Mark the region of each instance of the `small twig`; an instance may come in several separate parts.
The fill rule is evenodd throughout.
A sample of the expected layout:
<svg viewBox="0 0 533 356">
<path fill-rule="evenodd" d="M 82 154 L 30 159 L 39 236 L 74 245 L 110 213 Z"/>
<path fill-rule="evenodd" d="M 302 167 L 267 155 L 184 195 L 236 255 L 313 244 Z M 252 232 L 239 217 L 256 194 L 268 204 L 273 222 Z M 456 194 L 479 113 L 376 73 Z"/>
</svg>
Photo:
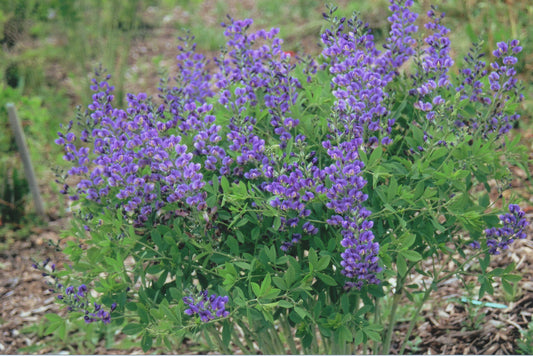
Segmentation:
<svg viewBox="0 0 533 356">
<path fill-rule="evenodd" d="M 513 321 L 504 319 L 501 315 L 498 316 L 499 320 L 500 320 L 513 326 L 519 330 L 521 333 L 523 330 L 519 324 Z"/>
<path fill-rule="evenodd" d="M 15 205 L 0 198 L 0 204 L 5 205 L 11 208 L 11 209 L 15 209 L 16 206 Z"/>
</svg>

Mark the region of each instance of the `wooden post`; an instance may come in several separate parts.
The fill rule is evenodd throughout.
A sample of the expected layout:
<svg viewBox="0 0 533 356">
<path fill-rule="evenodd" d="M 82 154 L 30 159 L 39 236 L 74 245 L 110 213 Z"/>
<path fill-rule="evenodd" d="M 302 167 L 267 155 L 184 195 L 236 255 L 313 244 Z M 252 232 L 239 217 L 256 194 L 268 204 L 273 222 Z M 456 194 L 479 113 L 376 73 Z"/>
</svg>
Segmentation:
<svg viewBox="0 0 533 356">
<path fill-rule="evenodd" d="M 35 175 L 28 148 L 27 147 L 25 137 L 17 115 L 15 107 L 13 103 L 7 103 L 6 108 L 8 112 L 9 121 L 13 131 L 15 138 L 23 163 L 26 178 L 28 182 L 34 202 L 36 213 L 46 220 L 46 216 L 42 200 Z"/>
</svg>

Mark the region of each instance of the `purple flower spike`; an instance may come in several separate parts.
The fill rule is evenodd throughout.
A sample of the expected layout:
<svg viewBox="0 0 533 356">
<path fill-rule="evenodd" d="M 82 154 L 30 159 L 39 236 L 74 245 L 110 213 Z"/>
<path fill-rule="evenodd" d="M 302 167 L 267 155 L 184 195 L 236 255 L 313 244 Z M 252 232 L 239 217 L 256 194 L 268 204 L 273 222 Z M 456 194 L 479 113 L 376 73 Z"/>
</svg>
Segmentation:
<svg viewBox="0 0 533 356">
<path fill-rule="evenodd" d="M 56 283 L 55 287 L 63 293 L 57 296 L 57 299 L 67 306 L 67 311 L 75 311 L 83 313 L 85 322 L 90 323 L 100 321 L 106 324 L 111 323 L 111 313 L 104 310 L 101 304 L 94 302 L 93 303 L 89 302 L 88 287 L 84 284 L 77 287 L 69 286 L 63 290 L 63 285 L 59 283 Z M 112 303 L 111 310 L 112 312 L 116 307 L 116 303 Z"/>
<path fill-rule="evenodd" d="M 225 306 L 229 299 L 228 296 L 218 296 L 214 294 L 208 295 L 207 289 L 195 296 L 187 296 L 183 298 L 184 303 L 189 307 L 184 312 L 188 315 L 193 316 L 198 314 L 202 322 L 208 322 L 217 318 L 224 318 L 229 316 L 229 312 L 225 310 Z"/>
<path fill-rule="evenodd" d="M 510 213 L 504 214 L 499 216 L 501 222 L 503 226 L 498 228 L 494 227 L 484 230 L 487 238 L 487 245 L 489 248 L 489 253 L 495 255 L 499 255 L 502 250 L 508 249 L 510 245 L 517 238 L 522 239 L 526 237 L 525 229 L 529 224 L 525 217 L 525 213 L 521 210 L 519 206 L 515 204 L 511 204 L 508 206 Z M 473 247 L 477 248 L 481 247 L 478 241 L 473 242 Z"/>
</svg>

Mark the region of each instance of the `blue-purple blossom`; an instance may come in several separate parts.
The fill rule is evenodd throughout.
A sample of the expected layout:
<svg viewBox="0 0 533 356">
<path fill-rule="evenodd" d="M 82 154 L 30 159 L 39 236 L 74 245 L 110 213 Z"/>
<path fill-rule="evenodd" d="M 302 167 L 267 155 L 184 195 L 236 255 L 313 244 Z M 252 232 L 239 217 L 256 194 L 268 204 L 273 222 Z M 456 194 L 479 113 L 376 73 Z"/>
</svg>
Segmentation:
<svg viewBox="0 0 533 356">
<path fill-rule="evenodd" d="M 333 114 L 328 124 L 331 134 L 322 144 L 333 163 L 322 170 L 330 182 L 325 191 L 328 200 L 325 205 L 335 213 L 326 222 L 331 225 L 338 225 L 341 229 L 343 253 L 341 253 L 343 272 L 350 280 L 346 284 L 346 288 L 360 288 L 366 284 L 376 284 L 380 282 L 376 275 L 382 270 L 379 266 L 379 245 L 375 240 L 371 229 L 372 221 L 368 219 L 371 213 L 363 205 L 368 196 L 362 192 L 367 182 L 362 176 L 364 165 L 359 159 L 360 149 L 372 150 L 380 143 L 384 145 L 392 144 L 392 140 L 389 136 L 396 119 L 390 118 L 386 102 L 389 96 L 387 86 L 398 73 L 398 69 L 408 58 L 414 54 L 412 34 L 418 29 L 414 24 L 417 16 L 409 10 L 413 1 L 391 1 L 391 33 L 383 52 L 375 48 L 374 39 L 369 29 L 355 17 L 349 20 L 328 17 L 332 22 L 332 27 L 322 34 L 322 41 L 325 46 L 322 55 L 329 60 L 329 71 L 333 74 L 332 87 L 335 98 Z M 431 110 L 427 103 L 421 103 L 424 109 Z"/>
<path fill-rule="evenodd" d="M 448 71 L 454 63 L 449 53 L 451 48 L 449 39 L 446 35 L 451 31 L 440 23 L 444 17 L 444 13 L 438 16 L 434 7 L 426 13 L 431 21 L 423 26 L 431 33 L 424 40 L 427 45 L 424 49 L 423 55 L 421 60 L 418 64 L 418 72 L 414 75 L 416 87 L 410 91 L 410 94 L 417 96 L 421 99 L 415 103 L 414 107 L 427 113 L 426 118 L 431 121 L 435 118 L 437 108 L 446 102 L 442 99 L 430 102 L 425 97 L 439 88 L 448 88 L 451 84 Z"/>
<path fill-rule="evenodd" d="M 514 66 L 517 62 L 516 54 L 520 53 L 522 49 L 517 40 L 507 42 L 499 42 L 497 45 L 498 49 L 492 53 L 498 60 L 490 64 L 492 71 L 488 76 L 490 89 L 492 93 L 492 103 L 496 109 L 485 124 L 484 130 L 487 132 L 496 132 L 500 135 L 507 133 L 512 127 L 512 123 L 521 117 L 516 112 L 510 115 L 503 110 L 506 104 L 512 97 L 519 102 L 523 99 L 522 95 L 518 93 L 516 70 Z"/>
<path fill-rule="evenodd" d="M 499 216 L 502 227 L 494 227 L 486 229 L 485 231 L 489 253 L 493 255 L 499 255 L 502 250 L 508 249 L 515 239 L 523 239 L 527 236 L 524 229 L 530 224 L 526 221 L 524 210 L 523 212 L 517 204 L 509 204 L 509 213 L 504 214 Z M 480 247 L 479 242 L 471 247 Z"/>
<path fill-rule="evenodd" d="M 103 307 L 95 302 L 92 305 L 89 301 L 88 287 L 84 283 L 78 286 L 70 285 L 66 287 L 60 282 L 55 274 L 43 273 L 43 276 L 50 278 L 53 282 L 47 281 L 46 284 L 50 285 L 49 291 L 53 293 L 58 293 L 57 300 L 67 306 L 68 311 L 77 311 L 83 313 L 85 322 L 90 323 L 100 321 L 106 324 L 111 323 L 111 313 L 116 309 L 117 305 L 115 302 L 111 306 L 110 311 L 105 311 Z M 41 263 L 33 263 L 32 267 L 39 270 L 48 272 L 47 267 L 50 261 L 50 257 Z M 55 272 L 55 262 L 50 265 L 51 273 Z"/>
<path fill-rule="evenodd" d="M 203 176 L 200 172 L 201 165 L 192 161 L 193 157 L 186 145 L 181 144 L 181 137 L 175 135 L 169 130 L 176 126 L 177 119 L 167 119 L 165 115 L 165 105 L 155 106 L 145 93 L 127 95 L 128 109 L 113 108 L 113 88 L 105 80 L 100 82 L 95 79 L 91 88 L 95 91 L 93 103 L 88 106 L 90 114 L 82 132 L 90 143 L 90 147 L 75 145 L 75 135 L 59 133 L 58 143 L 63 145 L 65 150 L 65 159 L 72 162 L 73 166 L 68 173 L 81 178 L 70 198 L 76 201 L 82 194 L 86 199 L 109 205 L 116 198 L 121 202 L 116 206 L 121 208 L 126 218 L 132 217 L 136 224 L 142 224 L 148 220 L 150 216 L 166 205 L 181 201 L 202 210 L 205 206 L 205 193 L 200 191 L 204 185 Z M 198 110 L 210 111 L 203 104 Z"/>
<path fill-rule="evenodd" d="M 218 296 L 215 294 L 208 295 L 208 291 L 205 290 L 194 296 L 192 295 L 184 297 L 183 300 L 188 308 L 184 311 L 186 314 L 191 316 L 198 315 L 202 322 L 208 322 L 217 318 L 226 318 L 230 313 L 224 309 L 229 299 L 228 296 Z"/>
<path fill-rule="evenodd" d="M 274 135 L 280 138 L 280 147 L 284 148 L 287 142 L 292 136 L 290 132 L 298 125 L 299 120 L 290 116 L 290 106 L 296 103 L 297 95 L 296 88 L 301 86 L 299 82 L 291 73 L 294 67 L 290 62 L 290 57 L 281 50 L 282 40 L 276 37 L 280 30 L 274 28 L 269 31 L 261 30 L 248 34 L 248 29 L 254 21 L 248 19 L 239 21 L 231 19 L 229 24 L 223 24 L 227 41 L 227 50 L 220 59 L 216 60 L 220 70 L 215 76 L 215 84 L 220 94 L 219 103 L 223 104 L 232 114 L 228 127 L 230 131 L 227 135 L 230 151 L 222 160 L 221 174 L 236 174 L 252 180 L 260 177 L 264 174 L 268 176 L 272 162 L 265 154 L 265 140 L 259 137 L 255 131 L 257 119 L 248 108 L 258 105 L 258 95 L 262 96 L 268 112 Z M 231 170 L 230 166 L 235 162 L 238 166 Z"/>
<path fill-rule="evenodd" d="M 414 24 L 419 15 L 409 9 L 413 5 L 413 1 L 409 0 L 401 1 L 391 0 L 389 9 L 392 13 L 388 20 L 391 24 L 391 29 L 384 48 L 386 49 L 380 58 L 387 63 L 382 64 L 382 68 L 388 72 L 395 71 L 406 62 L 409 58 L 415 54 L 414 46 L 416 42 L 412 35 L 418 31 L 418 26 Z"/>
<path fill-rule="evenodd" d="M 91 304 L 88 297 L 88 288 L 84 283 L 76 288 L 76 287 L 72 285 L 65 288 L 60 284 L 57 284 L 55 292 L 63 293 L 57 296 L 57 299 L 67 306 L 69 311 L 78 311 L 84 313 L 84 319 L 86 323 L 91 323 L 100 321 L 106 324 L 111 323 L 111 314 L 116 308 L 117 304 L 113 303 L 109 311 L 105 310 L 102 305 L 95 302 Z"/>
<path fill-rule="evenodd" d="M 261 186 L 264 190 L 273 194 L 274 196 L 270 201 L 271 206 L 280 210 L 281 218 L 281 224 L 278 231 L 281 233 L 286 231 L 290 241 L 283 241 L 280 247 L 283 251 L 287 251 L 301 240 L 301 231 L 307 235 L 314 235 L 318 233 L 318 228 L 309 222 L 304 220 L 311 214 L 308 204 L 314 200 L 317 194 L 326 192 L 324 183 L 325 173 L 317 167 L 317 159 L 314 151 L 307 154 L 303 154 L 306 145 L 304 136 L 300 135 L 296 137 L 295 150 L 301 152 L 300 159 L 289 164 L 283 163 L 280 170 L 273 169 L 270 182 L 266 182 Z"/>
</svg>

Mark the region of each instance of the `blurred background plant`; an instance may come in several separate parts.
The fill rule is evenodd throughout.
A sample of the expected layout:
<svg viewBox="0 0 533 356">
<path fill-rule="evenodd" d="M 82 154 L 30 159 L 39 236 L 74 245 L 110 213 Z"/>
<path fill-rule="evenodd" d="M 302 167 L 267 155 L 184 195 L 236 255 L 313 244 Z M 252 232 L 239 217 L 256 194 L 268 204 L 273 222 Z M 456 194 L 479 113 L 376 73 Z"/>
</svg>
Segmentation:
<svg viewBox="0 0 533 356">
<path fill-rule="evenodd" d="M 519 354 L 528 355 L 532 355 L 533 353 L 533 319 L 528 325 L 527 329 L 521 331 L 521 337 L 518 341 L 517 343 L 518 347 L 518 352 Z"/>
<path fill-rule="evenodd" d="M 12 162 L 0 162 L 0 227 L 9 224 L 19 225 L 24 215 L 25 205 L 29 189 L 28 184 L 22 173 L 21 167 L 15 167 Z"/>
</svg>

